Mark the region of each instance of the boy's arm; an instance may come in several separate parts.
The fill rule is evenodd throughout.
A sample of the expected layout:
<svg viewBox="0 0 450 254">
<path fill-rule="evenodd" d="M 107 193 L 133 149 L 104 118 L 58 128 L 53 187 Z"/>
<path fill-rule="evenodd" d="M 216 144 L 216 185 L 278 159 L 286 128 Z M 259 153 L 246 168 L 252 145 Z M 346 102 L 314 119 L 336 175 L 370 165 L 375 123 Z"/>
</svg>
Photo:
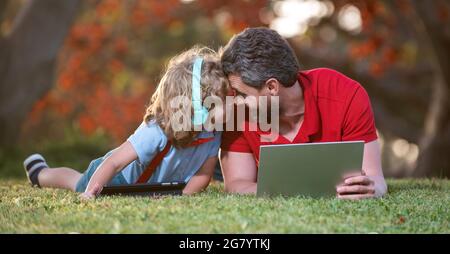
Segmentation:
<svg viewBox="0 0 450 254">
<path fill-rule="evenodd" d="M 208 186 L 212 176 L 217 163 L 217 157 L 212 157 L 208 159 L 207 159 L 202 166 L 198 171 L 189 181 L 183 191 L 183 194 L 187 194 L 188 195 L 193 194 L 199 192 L 203 190 Z"/>
<path fill-rule="evenodd" d="M 95 172 L 91 178 L 85 191 L 82 195 L 85 198 L 90 198 L 94 197 L 100 193 L 104 185 L 110 182 L 113 177 L 118 173 L 126 166 L 133 161 L 137 159 L 137 154 L 132 145 L 128 140 L 114 151 L 109 157 L 105 159 Z"/>
</svg>

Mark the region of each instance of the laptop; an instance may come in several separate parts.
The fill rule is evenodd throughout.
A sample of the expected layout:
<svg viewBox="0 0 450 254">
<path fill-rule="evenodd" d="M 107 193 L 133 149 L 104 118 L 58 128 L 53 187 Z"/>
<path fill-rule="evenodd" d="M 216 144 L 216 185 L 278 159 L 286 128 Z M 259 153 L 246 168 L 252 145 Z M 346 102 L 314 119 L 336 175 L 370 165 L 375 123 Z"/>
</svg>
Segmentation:
<svg viewBox="0 0 450 254">
<path fill-rule="evenodd" d="M 284 145 L 269 145 L 260 147 L 260 160 L 258 172 L 257 192 L 257 196 L 281 196 L 290 197 L 301 196 L 317 198 L 326 197 L 336 197 L 336 185 L 342 182 L 342 176 L 346 173 L 362 168 L 364 145 L 363 141 L 352 142 L 315 143 Z"/>
<path fill-rule="evenodd" d="M 143 196 L 154 197 L 165 196 L 169 195 L 176 196 L 182 195 L 182 192 L 187 183 L 184 182 L 166 182 L 168 183 L 148 184 L 137 184 L 119 185 L 115 185 L 105 186 L 100 193 L 101 196 L 110 196 L 114 195 L 131 196 Z"/>
</svg>

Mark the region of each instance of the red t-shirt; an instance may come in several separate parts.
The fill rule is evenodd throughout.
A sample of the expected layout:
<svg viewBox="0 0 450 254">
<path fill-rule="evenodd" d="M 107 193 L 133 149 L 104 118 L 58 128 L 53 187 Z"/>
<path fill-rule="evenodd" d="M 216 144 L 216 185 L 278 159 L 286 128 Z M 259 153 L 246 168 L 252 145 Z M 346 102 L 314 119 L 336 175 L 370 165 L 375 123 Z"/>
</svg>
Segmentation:
<svg viewBox="0 0 450 254">
<path fill-rule="evenodd" d="M 305 110 L 304 120 L 299 132 L 292 143 L 281 135 L 273 142 L 261 142 L 260 136 L 269 132 L 255 131 L 248 131 L 248 122 L 245 122 L 245 127 L 243 132 L 236 131 L 224 132 L 222 138 L 222 143 L 221 148 L 226 151 L 245 153 L 252 153 L 258 165 L 259 163 L 259 149 L 261 145 L 291 144 L 308 143 L 350 141 L 364 141 L 368 143 L 377 139 L 374 117 L 369 98 L 367 92 L 360 84 L 338 72 L 330 69 L 321 68 L 307 71 L 301 71 L 298 75 L 298 79 L 303 91 L 304 96 Z"/>
</svg>

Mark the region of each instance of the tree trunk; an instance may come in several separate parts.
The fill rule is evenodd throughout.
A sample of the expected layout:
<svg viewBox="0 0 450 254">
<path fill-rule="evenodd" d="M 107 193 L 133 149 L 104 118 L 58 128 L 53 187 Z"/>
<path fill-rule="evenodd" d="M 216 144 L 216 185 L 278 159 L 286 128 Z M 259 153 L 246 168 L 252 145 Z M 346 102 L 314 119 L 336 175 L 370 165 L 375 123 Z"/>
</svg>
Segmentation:
<svg viewBox="0 0 450 254">
<path fill-rule="evenodd" d="M 4 1 L 0 1 L 0 24 L 2 23 L 4 16 L 4 14 L 6 10 L 6 8 L 8 4 L 8 0 L 2 0 Z"/>
<path fill-rule="evenodd" d="M 20 127 L 36 101 L 42 97 L 53 85 L 55 64 L 58 52 L 77 13 L 79 0 L 30 0 L 24 6 L 15 20 L 11 33 L 4 38 L 0 38 L 0 147 L 7 147 L 13 145 L 20 133 Z"/>
<path fill-rule="evenodd" d="M 416 168 L 413 175 L 417 177 L 443 177 L 450 178 L 450 156 L 447 155 L 450 150 L 450 105 L 449 101 L 450 91 L 450 63 L 448 57 L 450 53 L 448 46 L 450 41 L 440 30 L 440 26 L 432 18 L 429 12 L 429 2 L 417 0 L 412 0 L 415 11 L 416 28 L 423 44 L 431 59 L 435 72 L 434 80 L 431 80 L 433 90 L 428 113 L 425 121 L 424 132 L 419 144 L 420 152 Z"/>
</svg>

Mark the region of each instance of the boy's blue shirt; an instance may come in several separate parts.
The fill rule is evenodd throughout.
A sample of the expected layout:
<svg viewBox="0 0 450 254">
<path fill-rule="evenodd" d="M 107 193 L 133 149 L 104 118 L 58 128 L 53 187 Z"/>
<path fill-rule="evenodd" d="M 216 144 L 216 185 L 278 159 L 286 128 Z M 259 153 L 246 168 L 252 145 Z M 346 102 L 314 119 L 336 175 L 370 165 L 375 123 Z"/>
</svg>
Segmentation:
<svg viewBox="0 0 450 254">
<path fill-rule="evenodd" d="M 196 139 L 213 138 L 212 141 L 196 146 L 179 149 L 172 146 L 147 183 L 152 183 L 180 181 L 187 182 L 201 167 L 206 160 L 211 157 L 217 157 L 221 141 L 222 132 L 207 132 L 205 131 L 198 134 Z M 147 166 L 158 153 L 163 150 L 166 145 L 168 140 L 162 129 L 154 122 L 152 121 L 147 123 L 143 122 L 131 136 L 127 139 L 131 144 L 136 152 L 138 158 L 125 167 L 120 173 L 129 184 L 135 183 Z M 104 156 L 105 159 L 113 152 L 111 151 Z"/>
</svg>

